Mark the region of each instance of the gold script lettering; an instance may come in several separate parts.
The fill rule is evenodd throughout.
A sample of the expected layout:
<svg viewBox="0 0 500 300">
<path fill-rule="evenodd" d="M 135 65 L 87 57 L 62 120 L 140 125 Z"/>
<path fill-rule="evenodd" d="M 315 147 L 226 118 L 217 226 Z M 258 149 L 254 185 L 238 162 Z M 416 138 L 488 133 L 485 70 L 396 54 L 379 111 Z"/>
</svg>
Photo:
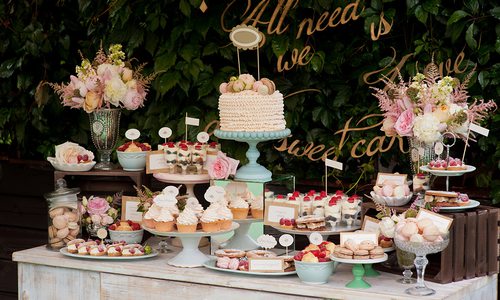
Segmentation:
<svg viewBox="0 0 500 300">
<path fill-rule="evenodd" d="M 387 22 L 384 17 L 384 12 L 382 12 L 380 16 L 380 19 L 378 28 L 378 32 L 376 35 L 374 31 L 375 24 L 372 22 L 370 26 L 371 39 L 374 41 L 379 40 L 380 36 L 388 34 L 391 30 L 393 22 L 392 20 L 391 23 Z"/>
</svg>

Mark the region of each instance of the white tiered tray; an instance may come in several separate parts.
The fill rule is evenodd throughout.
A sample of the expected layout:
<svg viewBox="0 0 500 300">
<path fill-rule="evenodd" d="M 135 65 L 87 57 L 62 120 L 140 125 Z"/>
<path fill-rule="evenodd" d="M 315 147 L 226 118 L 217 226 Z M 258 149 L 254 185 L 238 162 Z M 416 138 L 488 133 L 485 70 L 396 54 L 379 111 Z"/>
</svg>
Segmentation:
<svg viewBox="0 0 500 300">
<path fill-rule="evenodd" d="M 155 235 L 159 236 L 178 237 L 181 241 L 183 248 L 181 252 L 167 262 L 169 264 L 178 267 L 186 267 L 190 268 L 203 266 L 203 263 L 211 258 L 204 254 L 197 248 L 201 238 L 205 236 L 215 236 L 231 232 L 240 227 L 238 223 L 233 222 L 230 229 L 216 232 L 206 232 L 199 230 L 192 233 L 186 233 L 174 231 L 170 232 L 162 232 L 143 226 L 143 229 Z"/>
</svg>

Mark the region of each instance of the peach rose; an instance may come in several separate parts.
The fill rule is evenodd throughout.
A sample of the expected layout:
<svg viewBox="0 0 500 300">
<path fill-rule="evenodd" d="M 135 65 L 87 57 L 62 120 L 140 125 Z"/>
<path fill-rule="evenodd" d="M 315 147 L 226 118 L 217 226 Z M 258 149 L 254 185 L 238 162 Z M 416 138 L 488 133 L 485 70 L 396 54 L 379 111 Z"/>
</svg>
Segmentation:
<svg viewBox="0 0 500 300">
<path fill-rule="evenodd" d="M 395 129 L 397 133 L 401 136 L 413 136 L 413 131 L 412 133 L 414 118 L 414 113 L 410 110 L 406 110 L 399 116 L 394 126 Z"/>
<path fill-rule="evenodd" d="M 91 113 L 92 112 L 98 107 L 99 101 L 99 97 L 97 93 L 93 91 L 88 91 L 85 97 L 84 103 L 83 104 L 83 108 L 87 113 Z"/>
</svg>

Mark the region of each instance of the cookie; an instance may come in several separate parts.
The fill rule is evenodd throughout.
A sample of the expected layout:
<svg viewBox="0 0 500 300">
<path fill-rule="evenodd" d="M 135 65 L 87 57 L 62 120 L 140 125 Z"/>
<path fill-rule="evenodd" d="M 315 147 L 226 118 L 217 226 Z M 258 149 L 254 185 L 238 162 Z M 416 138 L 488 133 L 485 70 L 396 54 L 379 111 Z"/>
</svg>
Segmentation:
<svg viewBox="0 0 500 300">
<path fill-rule="evenodd" d="M 357 249 L 359 250 L 354 251 L 354 255 L 357 256 L 367 256 L 369 255 L 369 251 L 367 250 L 361 249 Z"/>
<path fill-rule="evenodd" d="M 368 255 L 354 255 L 353 257 L 354 259 L 363 260 L 368 259 L 371 257 Z"/>
</svg>

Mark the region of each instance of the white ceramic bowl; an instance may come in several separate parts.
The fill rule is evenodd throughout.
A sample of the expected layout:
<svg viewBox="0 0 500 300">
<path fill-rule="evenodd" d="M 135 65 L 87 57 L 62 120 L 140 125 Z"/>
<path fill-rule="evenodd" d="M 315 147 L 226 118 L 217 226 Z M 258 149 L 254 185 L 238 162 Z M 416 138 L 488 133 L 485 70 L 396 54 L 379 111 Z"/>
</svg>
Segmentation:
<svg viewBox="0 0 500 300">
<path fill-rule="evenodd" d="M 313 263 L 314 262 L 304 262 L 295 260 L 295 266 L 297 274 L 301 281 L 307 284 L 324 284 L 328 282 L 331 275 L 335 270 L 338 264 L 333 261 Z"/>
<path fill-rule="evenodd" d="M 111 241 L 114 242 L 126 241 L 128 244 L 140 243 L 142 242 L 144 230 L 141 228 L 140 230 L 128 231 L 120 231 L 108 229 L 110 236 Z"/>
<path fill-rule="evenodd" d="M 47 157 L 47 159 L 56 170 L 63 171 L 69 171 L 78 172 L 87 171 L 91 170 L 96 163 L 97 162 L 93 161 L 85 163 L 79 163 L 75 164 L 65 163 L 58 162 L 54 157 Z"/>
<path fill-rule="evenodd" d="M 371 191 L 370 194 L 374 201 L 378 203 L 387 205 L 388 206 L 402 206 L 407 204 L 412 199 L 413 193 L 411 193 L 407 196 L 401 197 L 389 197 L 377 195 L 374 191 Z"/>
<path fill-rule="evenodd" d="M 135 152 L 128 152 L 118 151 L 117 149 L 116 153 L 117 151 L 118 160 L 124 171 L 139 171 L 144 170 L 144 169 L 146 165 L 146 155 L 147 151 Z"/>
</svg>

